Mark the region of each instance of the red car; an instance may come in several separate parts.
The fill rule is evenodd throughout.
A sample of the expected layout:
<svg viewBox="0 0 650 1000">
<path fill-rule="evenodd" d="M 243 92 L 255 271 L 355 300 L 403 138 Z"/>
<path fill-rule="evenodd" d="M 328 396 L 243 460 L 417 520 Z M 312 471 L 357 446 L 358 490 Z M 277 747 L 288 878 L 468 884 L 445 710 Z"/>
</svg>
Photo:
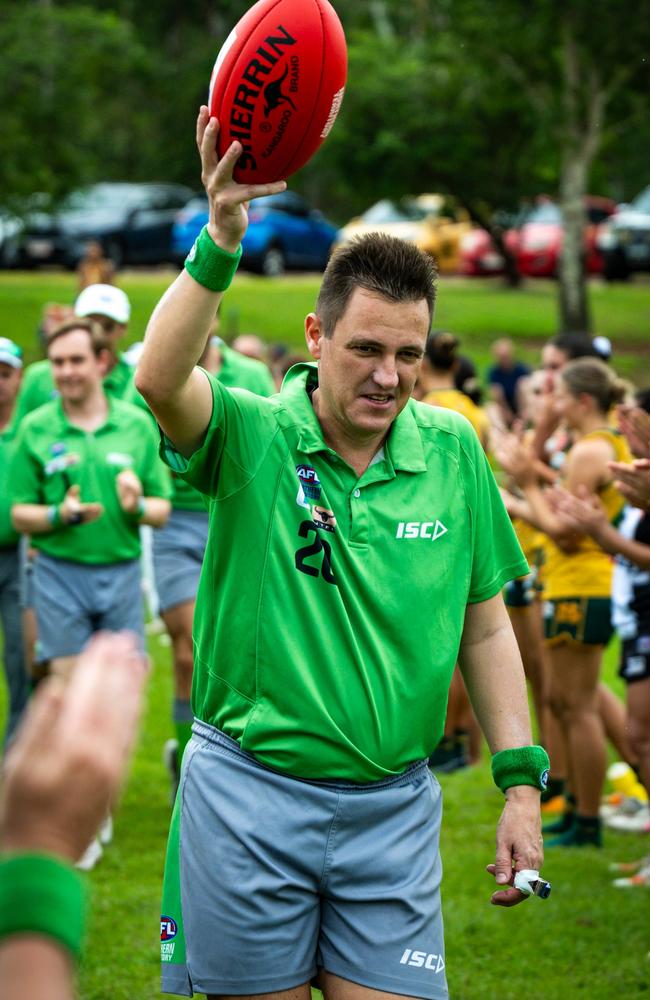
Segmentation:
<svg viewBox="0 0 650 1000">
<path fill-rule="evenodd" d="M 470 276 L 480 276 L 501 275 L 504 271 L 504 261 L 502 256 L 496 248 L 488 232 L 481 228 L 475 228 L 462 237 L 461 241 L 459 270 L 462 274 Z M 519 230 L 511 227 L 504 235 L 504 241 L 511 252 L 516 256 Z"/>
<path fill-rule="evenodd" d="M 518 269 L 523 275 L 535 277 L 554 277 L 557 273 L 563 238 L 562 218 L 559 206 L 548 197 L 541 197 L 518 229 L 509 229 L 505 235 L 505 242 L 516 258 Z M 461 271 L 467 275 L 503 273 L 503 260 L 496 250 L 488 234 L 482 230 L 475 230 L 466 236 L 461 249 Z M 599 225 L 615 211 L 616 203 L 610 199 L 590 196 L 586 199 L 587 223 L 585 238 L 586 266 L 588 274 L 598 274 L 603 272 L 604 263 L 603 258 L 596 245 L 596 234 Z"/>
</svg>

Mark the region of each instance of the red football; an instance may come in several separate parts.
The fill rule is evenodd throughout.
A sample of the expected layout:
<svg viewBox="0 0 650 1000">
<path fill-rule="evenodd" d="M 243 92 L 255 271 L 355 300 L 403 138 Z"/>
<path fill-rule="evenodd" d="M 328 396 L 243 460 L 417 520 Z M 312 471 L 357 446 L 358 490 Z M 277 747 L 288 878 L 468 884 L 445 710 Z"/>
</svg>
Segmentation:
<svg viewBox="0 0 650 1000">
<path fill-rule="evenodd" d="M 310 159 L 331 130 L 342 102 L 347 74 L 347 52 L 343 29 L 336 13 L 328 0 L 260 0 L 241 19 L 225 41 L 212 72 L 208 102 L 210 113 L 220 121 L 218 152 L 221 157 L 233 140 L 241 142 L 244 149 L 233 175 L 240 183 L 265 183 L 283 179 L 294 173 Z"/>
</svg>

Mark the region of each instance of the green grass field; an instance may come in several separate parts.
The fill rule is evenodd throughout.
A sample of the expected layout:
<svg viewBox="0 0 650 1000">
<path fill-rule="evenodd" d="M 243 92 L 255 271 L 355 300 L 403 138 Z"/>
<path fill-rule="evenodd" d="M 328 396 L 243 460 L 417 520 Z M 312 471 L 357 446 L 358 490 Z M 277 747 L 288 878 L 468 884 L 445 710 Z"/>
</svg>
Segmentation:
<svg viewBox="0 0 650 1000">
<path fill-rule="evenodd" d="M 542 871 L 553 883 L 553 894 L 547 903 L 534 899 L 509 912 L 489 905 L 493 882 L 483 869 L 493 858 L 494 832 L 501 806 L 501 796 L 491 783 L 487 753 L 481 766 L 442 778 L 445 799 L 442 850 L 445 871 L 443 889 L 449 983 L 453 1000 L 573 1000 L 576 996 L 591 1000 L 647 996 L 650 990 L 650 899 L 649 892 L 613 890 L 609 862 L 636 858 L 644 849 L 639 837 L 607 834 L 604 850 L 549 851 Z M 160 890 L 169 811 L 167 778 L 160 758 L 164 741 L 173 734 L 170 720 L 171 674 L 169 648 L 156 636 L 150 642 L 153 665 L 139 745 L 116 823 L 115 840 L 88 880 L 92 891 L 92 920 L 79 980 L 81 1000 L 152 1000 L 158 996 L 158 926 Z M 520 339 L 524 356 L 534 362 L 538 346 L 556 331 L 554 287 L 542 282 L 512 293 L 491 282 L 469 282 L 453 279 L 441 282 L 436 326 L 450 326 L 463 336 L 464 345 L 481 366 L 487 362 L 489 340 L 506 333 Z M 224 332 L 252 331 L 300 347 L 302 317 L 313 305 L 318 282 L 313 276 L 270 282 L 244 275 L 238 277 L 224 304 Z M 599 331 L 611 337 L 621 358 L 620 370 L 642 384 L 650 383 L 650 353 L 647 348 L 650 285 L 636 284 L 618 288 L 593 287 L 593 303 Z M 0 273 L 0 332 L 22 342 L 30 359 L 37 356 L 35 331 L 44 301 L 73 301 L 74 278 L 61 273 L 22 274 Z M 172 274 L 124 275 L 121 283 L 133 301 L 132 339 L 140 338 L 151 310 Z M 616 650 L 613 646 L 606 657 L 605 676 L 621 696 L 622 689 L 616 674 Z M 0 728 L 4 717 L 5 690 L 0 680 Z"/>
<path fill-rule="evenodd" d="M 539 347 L 558 331 L 556 285 L 548 281 L 531 281 L 515 291 L 504 288 L 500 281 L 445 278 L 440 280 L 434 327 L 447 327 L 462 336 L 463 351 L 471 355 L 482 370 L 489 362 L 489 344 L 495 337 L 509 335 L 519 342 L 523 359 L 536 364 Z M 304 351 L 303 318 L 313 308 L 319 284 L 318 275 L 303 275 L 271 280 L 242 273 L 238 274 L 224 300 L 222 333 L 226 339 L 238 332 L 254 332 L 271 341 L 281 341 L 297 351 Z M 642 282 L 610 286 L 596 282 L 590 284 L 592 307 L 597 331 L 611 338 L 615 348 L 617 370 L 639 384 L 650 382 L 650 284 Z M 40 355 L 35 333 L 45 301 L 73 302 L 76 290 L 75 277 L 64 272 L 0 272 L 0 331 L 23 344 L 29 361 Z M 128 340 L 141 339 L 153 307 L 176 274 L 170 270 L 153 272 L 125 272 L 118 280 L 131 299 L 133 311 Z"/>
</svg>

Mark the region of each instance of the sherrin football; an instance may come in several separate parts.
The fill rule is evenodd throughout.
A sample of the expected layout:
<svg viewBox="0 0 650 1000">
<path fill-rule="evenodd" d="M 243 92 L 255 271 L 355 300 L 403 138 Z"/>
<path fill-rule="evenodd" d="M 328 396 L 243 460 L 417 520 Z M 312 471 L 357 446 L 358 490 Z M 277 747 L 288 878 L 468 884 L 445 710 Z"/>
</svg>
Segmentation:
<svg viewBox="0 0 650 1000">
<path fill-rule="evenodd" d="M 212 72 L 208 102 L 210 115 L 219 119 L 218 153 L 221 157 L 233 141 L 238 140 L 244 148 L 233 175 L 239 183 L 267 183 L 286 178 L 302 167 L 313 155 L 330 132 L 342 103 L 347 73 L 347 54 L 345 38 L 339 18 L 328 0 L 260 0 L 239 21 L 221 48 Z"/>
</svg>

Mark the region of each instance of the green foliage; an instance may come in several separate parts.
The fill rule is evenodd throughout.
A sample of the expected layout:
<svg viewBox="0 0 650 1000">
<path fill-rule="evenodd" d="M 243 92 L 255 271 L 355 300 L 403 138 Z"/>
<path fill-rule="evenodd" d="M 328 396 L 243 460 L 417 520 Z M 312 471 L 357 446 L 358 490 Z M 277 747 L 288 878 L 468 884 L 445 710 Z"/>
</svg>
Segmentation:
<svg viewBox="0 0 650 1000">
<path fill-rule="evenodd" d="M 9 7 L 0 23 L 0 132 L 3 137 L 3 154 L 0 160 L 0 186 L 6 200 L 19 202 L 35 191 L 56 197 L 72 187 L 96 179 L 118 178 L 129 172 L 135 173 L 137 138 L 146 128 L 142 110 L 150 66 L 147 54 L 137 40 L 132 25 L 110 13 L 99 13 L 90 7 L 72 6 L 61 9 L 50 5 L 23 3 Z M 127 93 L 129 102 L 126 114 L 125 100 Z"/>
</svg>

